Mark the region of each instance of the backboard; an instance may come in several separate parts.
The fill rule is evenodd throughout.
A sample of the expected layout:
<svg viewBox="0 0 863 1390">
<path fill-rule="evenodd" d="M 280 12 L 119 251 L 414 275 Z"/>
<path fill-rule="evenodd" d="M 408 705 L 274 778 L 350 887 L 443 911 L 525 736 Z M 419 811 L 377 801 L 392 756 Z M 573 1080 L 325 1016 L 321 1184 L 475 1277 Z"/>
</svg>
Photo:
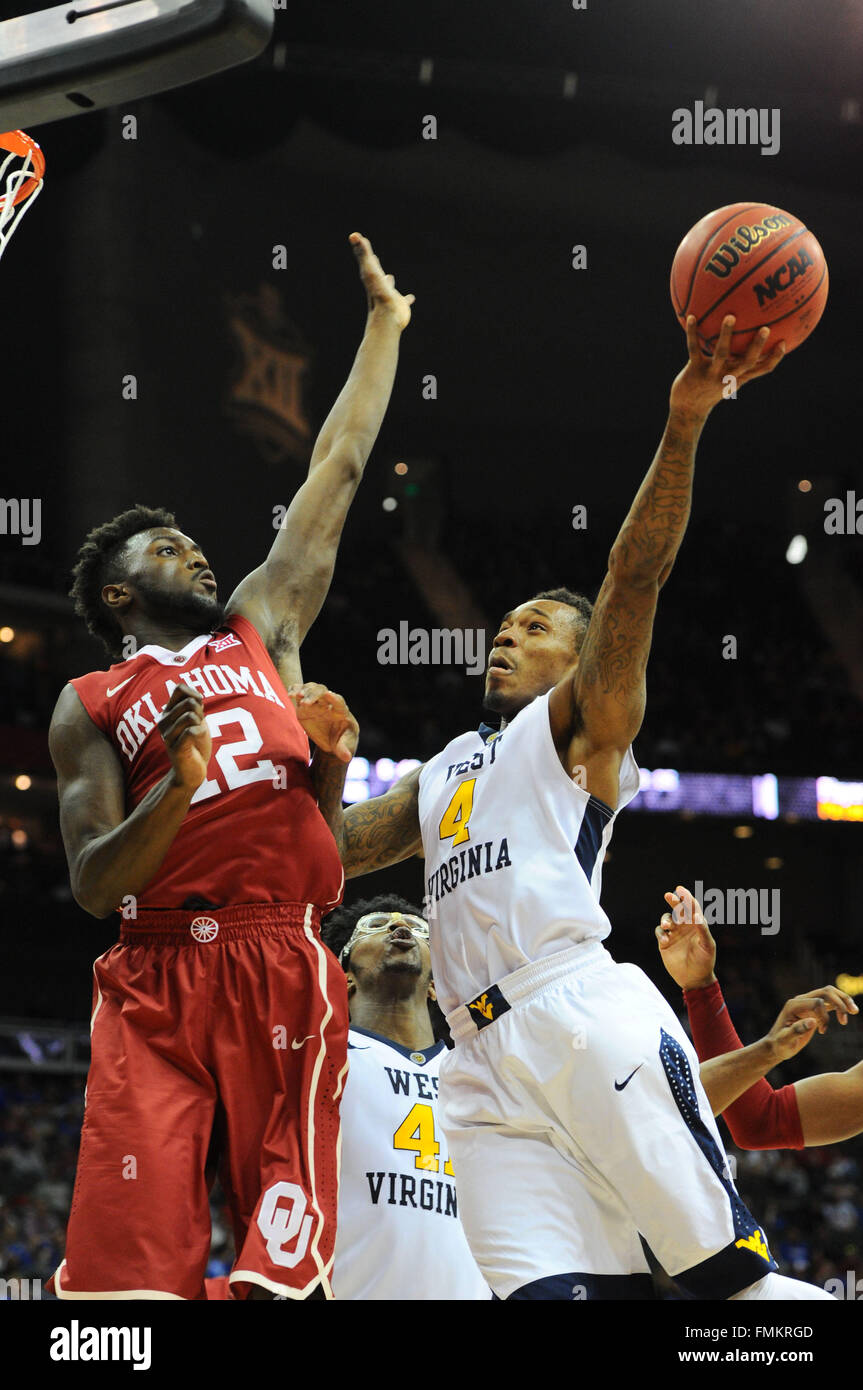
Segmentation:
<svg viewBox="0 0 863 1390">
<path fill-rule="evenodd" d="M 187 84 L 254 58 L 265 46 L 273 29 L 273 0 L 68 0 L 65 4 L 39 9 L 39 0 L 31 0 L 31 12 L 0 22 L 0 130 L 41 125 L 95 109 L 114 106 Z"/>
</svg>

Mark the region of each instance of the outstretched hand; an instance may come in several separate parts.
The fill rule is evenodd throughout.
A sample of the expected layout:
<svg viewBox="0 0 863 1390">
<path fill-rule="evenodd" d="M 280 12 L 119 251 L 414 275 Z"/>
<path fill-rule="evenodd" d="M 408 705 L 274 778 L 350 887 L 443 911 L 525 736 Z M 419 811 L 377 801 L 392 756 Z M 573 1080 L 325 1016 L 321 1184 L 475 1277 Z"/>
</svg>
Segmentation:
<svg viewBox="0 0 863 1390">
<path fill-rule="evenodd" d="M 359 726 L 357 720 L 351 713 L 343 697 L 314 682 L 291 685 L 287 693 L 295 708 L 299 722 L 309 738 L 324 752 L 331 753 L 342 762 L 349 763 L 353 757 L 358 743 Z"/>
<path fill-rule="evenodd" d="M 763 326 L 755 335 L 743 355 L 735 356 L 730 353 L 732 334 L 736 320 L 733 314 L 724 318 L 713 356 L 705 357 L 698 340 L 695 316 L 689 315 L 686 324 L 686 331 L 689 360 L 671 386 L 670 407 L 706 415 L 725 395 L 728 378 L 733 377 L 735 391 L 748 382 L 773 371 L 785 355 L 785 344 L 782 340 L 765 353 L 770 330 Z"/>
<path fill-rule="evenodd" d="M 715 982 L 714 968 L 716 957 L 716 944 L 703 916 L 699 903 L 685 887 L 678 885 L 677 890 L 663 894 L 672 911 L 664 914 L 655 932 L 663 964 L 671 977 L 684 990 L 703 988 Z"/>
<path fill-rule="evenodd" d="M 369 314 L 378 312 L 391 314 L 400 330 L 406 327 L 411 317 L 411 305 L 416 301 L 413 294 L 403 295 L 396 290 L 394 276 L 385 274 L 369 240 L 361 234 L 353 232 L 349 239 L 358 260 L 360 276 L 367 293 Z"/>
<path fill-rule="evenodd" d="M 834 1012 L 840 1025 L 847 1024 L 849 1013 L 857 1013 L 858 1009 L 852 998 L 837 988 L 828 986 L 814 991 L 807 995 L 797 996 L 786 1002 L 767 1037 L 775 1052 L 778 1062 L 794 1055 L 808 1044 L 816 1032 L 826 1033 L 829 1013 Z"/>
</svg>

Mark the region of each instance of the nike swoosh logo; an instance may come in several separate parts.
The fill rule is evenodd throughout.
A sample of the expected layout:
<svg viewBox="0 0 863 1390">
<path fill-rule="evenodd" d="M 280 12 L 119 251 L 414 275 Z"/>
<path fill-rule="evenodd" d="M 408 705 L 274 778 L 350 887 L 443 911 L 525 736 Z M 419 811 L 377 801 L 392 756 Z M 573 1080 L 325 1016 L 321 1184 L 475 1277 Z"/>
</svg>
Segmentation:
<svg viewBox="0 0 863 1390">
<path fill-rule="evenodd" d="M 297 1050 L 303 1046 L 305 1042 L 309 1040 L 316 1035 L 307 1035 L 309 1036 L 298 1042 L 295 1038 L 292 1042 L 292 1050 Z"/>
<path fill-rule="evenodd" d="M 106 692 L 106 697 L 109 698 L 120 691 L 123 687 L 131 681 L 135 677 L 130 677 L 112 689 L 108 689 Z"/>
<path fill-rule="evenodd" d="M 629 1083 L 633 1077 L 643 1064 L 638 1065 L 621 1084 L 615 1081 L 614 1086 L 616 1091 L 622 1091 Z"/>
</svg>

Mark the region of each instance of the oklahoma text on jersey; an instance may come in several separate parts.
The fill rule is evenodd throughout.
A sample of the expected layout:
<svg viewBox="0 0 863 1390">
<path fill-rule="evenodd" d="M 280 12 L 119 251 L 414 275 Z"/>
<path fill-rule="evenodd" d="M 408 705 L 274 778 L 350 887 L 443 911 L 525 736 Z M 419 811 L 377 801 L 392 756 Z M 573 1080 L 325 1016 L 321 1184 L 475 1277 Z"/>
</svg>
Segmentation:
<svg viewBox="0 0 863 1390">
<path fill-rule="evenodd" d="M 215 906 L 259 902 L 313 902 L 324 910 L 339 901 L 343 880 L 338 850 L 317 806 L 309 766 L 309 745 L 271 658 L 252 623 L 233 614 L 218 633 L 195 637 L 178 653 L 152 644 L 106 671 L 93 672 L 72 682 L 90 717 L 116 749 L 124 769 L 128 813 L 169 770 L 170 761 L 157 726 L 163 709 L 176 685 L 183 683 L 200 695 L 213 742 L 207 776 L 192 798 L 186 817 L 158 872 L 138 897 L 136 908 L 180 908 L 193 898 Z"/>
</svg>

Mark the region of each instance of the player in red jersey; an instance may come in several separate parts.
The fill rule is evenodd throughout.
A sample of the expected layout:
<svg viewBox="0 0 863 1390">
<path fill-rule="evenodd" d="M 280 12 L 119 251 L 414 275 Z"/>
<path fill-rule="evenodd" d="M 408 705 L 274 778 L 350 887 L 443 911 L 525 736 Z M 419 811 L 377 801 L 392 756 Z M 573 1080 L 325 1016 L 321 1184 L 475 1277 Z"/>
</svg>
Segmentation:
<svg viewBox="0 0 863 1390">
<path fill-rule="evenodd" d="M 78 611 L 117 659 L 111 668 L 70 681 L 58 698 L 49 741 L 58 777 L 61 824 L 75 898 L 93 916 L 122 911 L 120 941 L 96 962 L 87 1100 L 65 1257 L 51 1284 L 61 1299 L 201 1299 L 211 1234 L 205 1169 L 208 1151 L 220 1153 L 222 1182 L 232 1211 L 237 1257 L 231 1283 L 239 1298 L 330 1297 L 338 1180 L 338 1108 L 347 1062 L 347 1001 L 343 971 L 319 938 L 319 916 L 341 898 L 343 879 L 338 850 L 318 809 L 305 730 L 285 688 L 301 679 L 299 648 L 327 593 L 346 514 L 386 410 L 413 297 L 399 295 L 365 238 L 351 235 L 370 305 L 365 332 L 348 380 L 316 441 L 309 468 L 264 563 L 241 582 L 223 609 L 204 554 L 167 513 L 138 506 L 91 532 L 80 552 L 72 591 Z M 357 725 L 342 713 L 328 726 L 317 707 L 314 736 L 332 762 L 350 760 Z"/>
</svg>

